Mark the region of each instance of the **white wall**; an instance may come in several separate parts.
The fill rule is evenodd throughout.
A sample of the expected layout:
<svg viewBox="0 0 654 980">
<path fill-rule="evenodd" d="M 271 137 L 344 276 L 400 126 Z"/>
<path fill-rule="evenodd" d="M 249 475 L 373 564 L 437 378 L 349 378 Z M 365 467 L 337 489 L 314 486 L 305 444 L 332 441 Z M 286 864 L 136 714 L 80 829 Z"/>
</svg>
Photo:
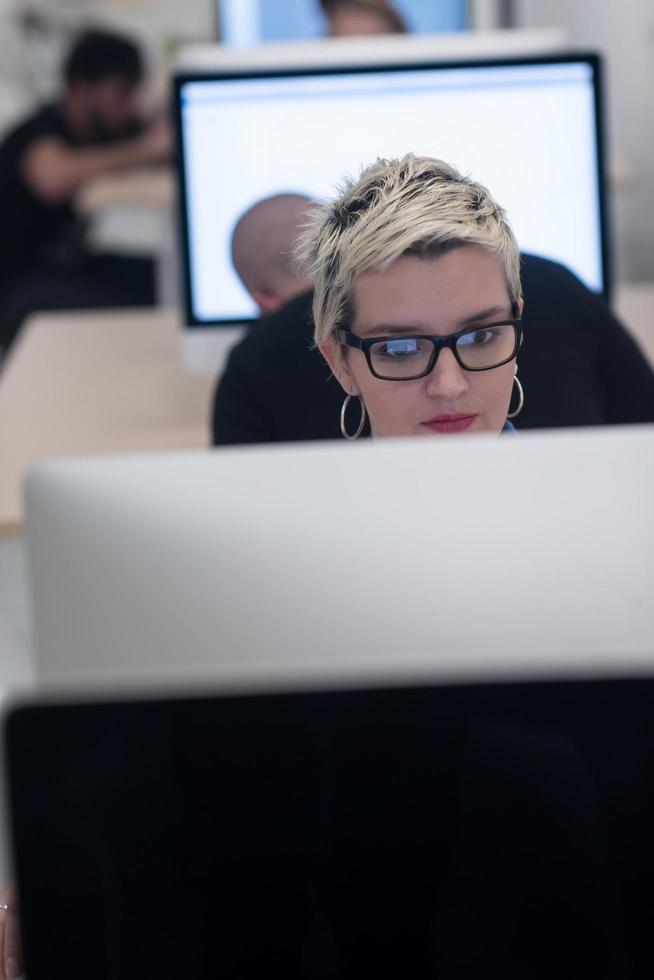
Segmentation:
<svg viewBox="0 0 654 980">
<path fill-rule="evenodd" d="M 650 0 L 572 0 L 514 0 L 516 26 L 564 26 L 569 30 L 572 44 L 578 47 L 599 49 L 607 58 L 608 134 L 611 155 L 621 170 L 626 169 L 622 183 L 629 185 L 633 174 L 633 186 L 623 186 L 614 196 L 613 214 L 614 248 L 618 278 L 624 280 L 654 279 L 654 3 Z"/>
<path fill-rule="evenodd" d="M 93 6 L 98 12 L 95 18 L 138 34 L 156 55 L 163 53 L 163 48 L 169 43 L 177 41 L 191 41 L 215 39 L 217 28 L 217 0 L 142 0 L 130 3 L 119 3 L 113 2 L 98 3 Z"/>
<path fill-rule="evenodd" d="M 19 4 L 18 0 L 0 0 L 0 131 L 26 113 L 35 101 L 50 98 L 60 83 L 60 62 L 71 38 L 85 25 L 102 25 L 139 37 L 155 77 L 173 60 L 176 45 L 215 39 L 217 28 L 217 0 L 133 0 L 129 2 L 73 0 L 64 3 L 34 2 Z M 20 13 L 33 12 L 33 22 L 39 25 L 26 32 Z"/>
</svg>

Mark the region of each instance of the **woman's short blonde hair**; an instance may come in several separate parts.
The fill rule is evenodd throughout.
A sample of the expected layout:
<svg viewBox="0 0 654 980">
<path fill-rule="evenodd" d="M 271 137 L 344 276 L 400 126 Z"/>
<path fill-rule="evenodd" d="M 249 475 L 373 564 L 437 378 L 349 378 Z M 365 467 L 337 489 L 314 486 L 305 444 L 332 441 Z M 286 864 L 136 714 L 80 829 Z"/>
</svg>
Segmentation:
<svg viewBox="0 0 654 980">
<path fill-rule="evenodd" d="M 440 160 L 410 154 L 399 160 L 379 160 L 364 170 L 358 179 L 347 179 L 334 200 L 311 209 L 296 251 L 297 268 L 314 280 L 313 312 L 316 344 L 324 343 L 339 327 L 350 327 L 354 316 L 353 283 L 364 273 L 382 270 L 401 256 L 414 255 L 426 258 L 435 258 L 458 247 L 475 244 L 486 248 L 498 257 L 503 269 L 512 306 L 516 309 L 522 297 L 518 246 L 503 209 L 495 201 L 487 189 Z"/>
</svg>

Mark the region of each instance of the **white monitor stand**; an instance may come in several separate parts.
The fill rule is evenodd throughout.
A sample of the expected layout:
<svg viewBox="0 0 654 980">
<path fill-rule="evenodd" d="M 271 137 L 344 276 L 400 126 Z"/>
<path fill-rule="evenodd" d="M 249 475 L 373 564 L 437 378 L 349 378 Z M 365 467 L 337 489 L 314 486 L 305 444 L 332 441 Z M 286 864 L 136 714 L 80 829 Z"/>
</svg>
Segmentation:
<svg viewBox="0 0 654 980">
<path fill-rule="evenodd" d="M 241 324 L 230 326 L 193 328 L 183 324 L 180 336 L 180 356 L 185 371 L 191 374 L 204 375 L 215 377 L 221 374 L 230 350 L 246 332 L 247 328 Z M 182 305 L 182 290 L 180 280 L 180 260 L 178 243 L 172 233 L 159 257 L 157 272 L 157 287 L 159 303 L 163 308 L 174 308 Z"/>
<path fill-rule="evenodd" d="M 180 338 L 182 362 L 187 373 L 217 376 L 221 374 L 231 349 L 244 335 L 248 328 L 242 325 L 208 328 L 190 328 L 183 330 Z"/>
</svg>

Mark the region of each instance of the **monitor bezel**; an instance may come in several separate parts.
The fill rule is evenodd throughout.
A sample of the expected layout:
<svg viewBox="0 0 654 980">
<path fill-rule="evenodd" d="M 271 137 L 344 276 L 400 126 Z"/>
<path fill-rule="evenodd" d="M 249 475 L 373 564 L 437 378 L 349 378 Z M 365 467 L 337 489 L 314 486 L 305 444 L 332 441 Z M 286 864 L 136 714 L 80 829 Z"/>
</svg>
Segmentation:
<svg viewBox="0 0 654 980">
<path fill-rule="evenodd" d="M 345 63 L 336 65 L 273 67 L 268 66 L 215 70 L 186 70 L 175 73 L 172 80 L 176 138 L 177 210 L 177 232 L 181 265 L 182 292 L 186 325 L 194 330 L 247 326 L 256 321 L 256 317 L 205 320 L 195 316 L 191 268 L 190 221 L 186 187 L 187 172 L 183 134 L 182 92 L 187 83 L 204 82 L 286 78 L 433 70 L 447 70 L 548 65 L 587 64 L 591 69 L 594 104 L 598 202 L 600 232 L 601 266 L 603 286 L 600 294 L 609 301 L 612 287 L 606 160 L 606 138 L 604 104 L 604 73 L 602 57 L 595 52 L 565 52 L 565 54 L 447 60 L 422 58 L 416 61 L 388 62 L 381 61 L 368 64 Z"/>
</svg>

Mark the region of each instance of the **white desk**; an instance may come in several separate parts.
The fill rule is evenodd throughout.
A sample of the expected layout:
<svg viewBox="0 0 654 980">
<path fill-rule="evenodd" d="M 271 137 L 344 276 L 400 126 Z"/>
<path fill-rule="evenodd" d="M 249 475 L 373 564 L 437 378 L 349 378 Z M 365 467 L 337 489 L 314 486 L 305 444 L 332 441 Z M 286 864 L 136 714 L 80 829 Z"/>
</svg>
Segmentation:
<svg viewBox="0 0 654 980">
<path fill-rule="evenodd" d="M 88 182 L 81 190 L 77 198 L 76 207 L 80 213 L 91 216 L 110 208 L 134 208 L 168 212 L 172 209 L 174 201 L 174 172 L 166 166 L 155 168 L 142 168 L 104 176 Z"/>
<path fill-rule="evenodd" d="M 169 305 L 180 302 L 174 222 L 175 180 L 174 171 L 167 166 L 136 169 L 103 176 L 87 183 L 77 196 L 76 207 L 79 213 L 90 219 L 89 245 L 99 251 L 154 256 L 157 266 L 157 294 L 160 305 Z"/>
<path fill-rule="evenodd" d="M 637 338 L 644 352 L 654 366 L 654 283 L 650 282 L 621 284 L 616 288 L 614 307 L 621 320 Z"/>
<path fill-rule="evenodd" d="M 21 335 L 0 378 L 0 535 L 22 532 L 21 484 L 26 471 L 34 461 L 52 456 L 102 454 L 206 447 L 209 442 L 209 417 L 214 378 L 185 373 L 181 360 L 179 315 L 173 311 L 106 311 L 99 312 L 43 314 L 32 318 Z"/>
</svg>

